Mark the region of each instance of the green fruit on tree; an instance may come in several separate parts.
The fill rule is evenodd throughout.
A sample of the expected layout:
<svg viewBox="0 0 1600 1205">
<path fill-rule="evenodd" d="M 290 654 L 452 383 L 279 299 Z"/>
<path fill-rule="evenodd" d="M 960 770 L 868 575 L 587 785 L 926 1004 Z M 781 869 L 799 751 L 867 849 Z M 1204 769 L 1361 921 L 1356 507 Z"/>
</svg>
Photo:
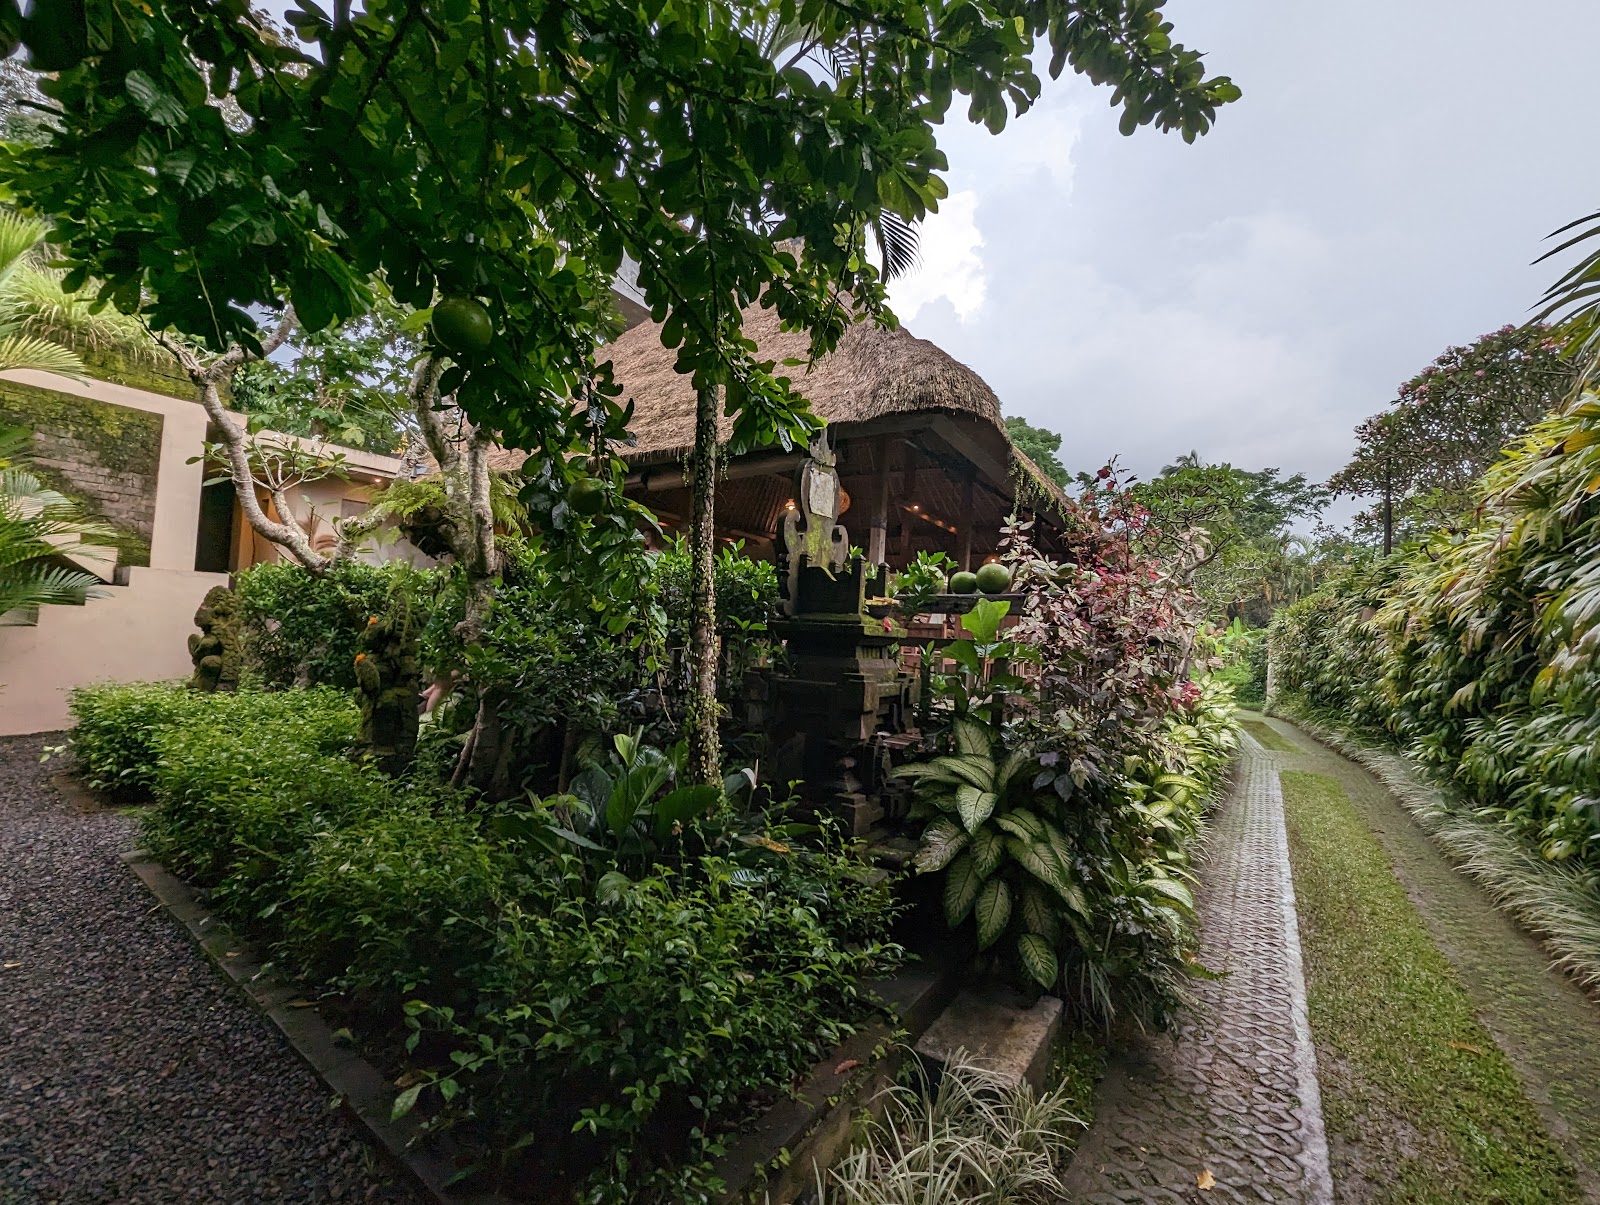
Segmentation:
<svg viewBox="0 0 1600 1205">
<path fill-rule="evenodd" d="M 985 594 L 998 594 L 1005 593 L 1011 585 L 1011 571 L 1005 566 L 998 563 L 986 563 L 980 567 L 975 576 L 977 588 Z"/>
<path fill-rule="evenodd" d="M 476 300 L 465 297 L 451 297 L 443 300 L 434 307 L 431 322 L 433 334 L 438 343 L 450 351 L 473 354 L 487 350 L 493 338 L 494 326 L 488 310 Z"/>
<path fill-rule="evenodd" d="M 973 594 L 977 592 L 979 587 L 979 579 L 976 574 L 966 571 L 960 571 L 950 577 L 949 586 L 950 591 L 955 594 Z"/>
<path fill-rule="evenodd" d="M 581 477 L 570 485 L 567 490 L 567 501 L 570 508 L 579 515 L 594 516 L 604 511 L 606 500 L 606 491 L 603 483 L 592 477 Z"/>
</svg>

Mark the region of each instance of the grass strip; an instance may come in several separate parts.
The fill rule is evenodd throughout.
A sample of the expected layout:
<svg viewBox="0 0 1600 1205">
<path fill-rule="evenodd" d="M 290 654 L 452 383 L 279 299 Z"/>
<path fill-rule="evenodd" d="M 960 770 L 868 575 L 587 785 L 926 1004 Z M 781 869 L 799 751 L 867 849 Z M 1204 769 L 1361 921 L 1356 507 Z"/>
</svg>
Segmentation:
<svg viewBox="0 0 1600 1205">
<path fill-rule="evenodd" d="M 1281 775 L 1307 974 L 1310 1017 L 1317 1053 L 1338 1200 L 1414 1205 L 1578 1201 L 1582 1198 L 1573 1168 L 1552 1142 L 1509 1062 L 1474 1015 L 1470 1000 L 1408 899 L 1378 842 L 1336 781 L 1318 775 L 1288 771 Z"/>
<path fill-rule="evenodd" d="M 1269 750 L 1280 752 L 1299 752 L 1297 746 L 1263 721 L 1244 719 L 1240 724 L 1256 741 Z"/>
</svg>

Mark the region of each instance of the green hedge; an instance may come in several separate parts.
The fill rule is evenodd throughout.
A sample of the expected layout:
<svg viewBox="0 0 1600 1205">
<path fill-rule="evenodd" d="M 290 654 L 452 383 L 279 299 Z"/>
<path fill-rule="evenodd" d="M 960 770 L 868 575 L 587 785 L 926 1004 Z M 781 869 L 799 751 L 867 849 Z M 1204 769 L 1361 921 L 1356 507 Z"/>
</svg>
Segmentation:
<svg viewBox="0 0 1600 1205">
<path fill-rule="evenodd" d="M 1552 861 L 1575 867 L 1600 886 L 1600 605 L 1600 400 L 1589 396 L 1533 428 L 1483 479 L 1478 520 L 1463 534 L 1443 533 L 1366 571 L 1347 576 L 1279 614 L 1271 633 L 1274 676 L 1280 703 L 1342 730 L 1392 742 L 1453 788 L 1464 803 Z"/>
<path fill-rule="evenodd" d="M 360 716 L 352 700 L 340 691 L 310 691 L 276 694 L 247 691 L 236 694 L 202 695 L 178 683 L 102 684 L 77 688 L 70 693 L 70 710 L 76 721 L 67 741 L 79 771 L 91 787 L 127 797 L 149 796 L 162 770 L 163 736 L 170 730 L 187 730 L 204 719 L 210 732 L 222 737 L 235 727 L 258 733 L 275 729 L 282 738 L 328 752 L 347 747 L 353 742 Z M 264 760 L 259 749 L 252 756 L 257 764 Z"/>
<path fill-rule="evenodd" d="M 355 710 L 341 692 L 322 690 L 206 695 L 148 685 L 77 691 L 78 756 L 115 780 L 153 783 L 157 802 L 143 820 L 148 844 L 167 865 L 207 891 L 213 907 L 263 945 L 311 992 L 338 991 L 360 1039 L 394 1045 L 409 1024 L 415 1086 L 401 1098 L 463 1123 L 462 1140 L 521 1179 L 594 1202 L 709 1202 L 717 1193 L 707 1171 L 735 1128 L 879 1009 L 857 990 L 857 979 L 894 963 L 884 945 L 886 888 L 858 881 L 861 866 L 834 848 L 729 845 L 729 858 L 752 854 L 770 860 L 757 870 L 710 855 L 665 854 L 674 866 L 630 879 L 552 847 L 547 809 L 574 807 L 572 797 L 494 807 L 436 785 L 392 779 L 349 760 Z"/>
</svg>

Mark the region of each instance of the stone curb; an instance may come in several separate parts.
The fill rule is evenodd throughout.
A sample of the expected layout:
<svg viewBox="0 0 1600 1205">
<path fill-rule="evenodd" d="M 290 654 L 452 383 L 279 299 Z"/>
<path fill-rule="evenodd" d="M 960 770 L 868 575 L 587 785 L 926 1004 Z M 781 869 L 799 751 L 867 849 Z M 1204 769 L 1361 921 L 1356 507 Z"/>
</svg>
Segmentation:
<svg viewBox="0 0 1600 1205">
<path fill-rule="evenodd" d="M 197 901 L 189 888 L 141 849 L 121 855 L 132 872 L 241 995 L 270 1021 L 305 1064 L 324 1082 L 375 1147 L 384 1151 L 434 1205 L 508 1205 L 500 1195 L 457 1192 L 447 1185 L 456 1168 L 426 1140 L 414 1115 L 391 1121 L 391 1109 L 397 1093 L 382 1073 L 350 1047 L 342 1045 L 317 1011 L 301 1002 L 299 989 L 264 967 L 253 951 Z"/>
<path fill-rule="evenodd" d="M 812 1068 L 793 1097 L 777 1100 L 749 1131 L 738 1138 L 715 1166 L 715 1174 L 726 1184 L 720 1204 L 783 1205 L 809 1197 L 816 1184 L 816 1168 L 829 1169 L 849 1147 L 858 1115 L 865 1111 L 881 1117 L 884 1106 L 881 1093 L 893 1083 L 912 1046 L 956 996 L 963 978 L 963 964 L 958 959 L 913 963 L 891 979 L 863 984 L 895 1015 L 895 1027 L 881 1021 L 868 1024 Z"/>
</svg>

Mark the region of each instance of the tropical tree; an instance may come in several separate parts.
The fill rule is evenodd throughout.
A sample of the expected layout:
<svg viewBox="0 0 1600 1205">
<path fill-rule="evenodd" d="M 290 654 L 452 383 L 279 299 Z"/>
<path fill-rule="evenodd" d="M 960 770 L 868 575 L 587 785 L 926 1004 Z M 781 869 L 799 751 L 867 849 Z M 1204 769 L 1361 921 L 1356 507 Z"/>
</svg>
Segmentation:
<svg viewBox="0 0 1600 1205">
<path fill-rule="evenodd" d="M 714 443 L 718 405 L 732 416 L 731 450 L 806 439 L 817 424 L 785 375 L 741 334 L 739 312 L 757 299 L 828 352 L 851 320 L 893 321 L 866 240 L 886 215 L 916 223 L 945 195 L 936 133 L 957 94 L 968 99 L 968 116 L 996 132 L 1040 95 L 1035 54 L 1047 40 L 1051 75 L 1068 66 L 1115 87 L 1125 133 L 1148 123 L 1195 139 L 1239 89 L 1174 40 L 1158 0 L 978 0 L 964 5 L 704 4 L 673 0 L 641 7 L 479 0 L 444 10 L 400 0 L 291 9 L 292 38 L 235 4 L 49 0 L 34 6 L 20 32 L 54 110 L 47 145 L 0 151 L 0 184 L 56 222 L 70 288 L 98 279 L 101 298 L 205 343 L 213 356 L 260 356 L 259 309 L 292 310 L 310 332 L 368 311 L 380 276 L 399 304 L 420 311 L 452 299 L 483 308 L 486 339 L 455 356 L 436 384 L 478 428 L 540 454 L 529 492 L 548 531 L 569 526 L 568 492 L 593 475 L 621 513 L 621 461 L 594 436 L 627 413 L 595 355 L 605 331 L 610 279 L 627 254 L 638 266 L 638 287 L 698 392 L 697 429 Z M 763 51 L 762 32 L 773 15 L 804 22 L 809 52 L 838 64 L 830 79 Z M 714 692 L 703 671 L 691 723 L 691 773 L 717 781 Z M 696 524 L 709 528 L 713 465 L 697 455 Z M 694 590 L 695 628 L 710 637 L 710 586 Z M 694 540 L 698 584 L 710 582 L 708 540 Z"/>
<path fill-rule="evenodd" d="M 1237 615 L 1256 626 L 1264 625 L 1273 609 L 1300 596 L 1317 578 L 1315 545 L 1294 533 L 1294 524 L 1315 519 L 1327 504 L 1328 492 L 1299 473 L 1285 477 L 1279 468 L 1245 471 L 1226 463 L 1207 464 L 1194 451 L 1165 466 L 1155 479 L 1133 486 L 1132 495 L 1150 512 L 1155 529 L 1169 539 L 1185 539 L 1190 532 L 1200 532 L 1205 548 L 1193 561 L 1191 580 L 1203 603 L 1207 617 L 1224 625 Z"/>
<path fill-rule="evenodd" d="M 1415 377 L 1402 384 L 1389 409 L 1358 426 L 1355 458 L 1328 482 L 1335 492 L 1378 499 L 1373 507 L 1356 518 L 1356 530 L 1380 533 L 1386 554 L 1396 539 L 1450 524 L 1475 505 L 1474 484 L 1508 445 L 1530 426 L 1558 408 L 1572 390 L 1576 377 L 1572 364 L 1563 356 L 1561 335 L 1536 322 L 1520 328 L 1507 325 L 1466 346 L 1451 346 Z"/>
<path fill-rule="evenodd" d="M 102 525 L 85 519 L 77 503 L 44 486 L 25 466 L 25 454 L 32 435 L 23 429 L 0 429 L 0 615 L 46 605 L 78 605 L 101 594 L 99 579 L 90 573 L 59 564 L 61 556 L 89 540 L 113 537 L 114 533 Z"/>
<path fill-rule="evenodd" d="M 1020 416 L 1007 416 L 1004 420 L 1007 432 L 1016 448 L 1030 459 L 1056 484 L 1066 487 L 1070 475 L 1057 456 L 1063 439 L 1058 433 L 1041 427 L 1036 427 Z"/>
</svg>

